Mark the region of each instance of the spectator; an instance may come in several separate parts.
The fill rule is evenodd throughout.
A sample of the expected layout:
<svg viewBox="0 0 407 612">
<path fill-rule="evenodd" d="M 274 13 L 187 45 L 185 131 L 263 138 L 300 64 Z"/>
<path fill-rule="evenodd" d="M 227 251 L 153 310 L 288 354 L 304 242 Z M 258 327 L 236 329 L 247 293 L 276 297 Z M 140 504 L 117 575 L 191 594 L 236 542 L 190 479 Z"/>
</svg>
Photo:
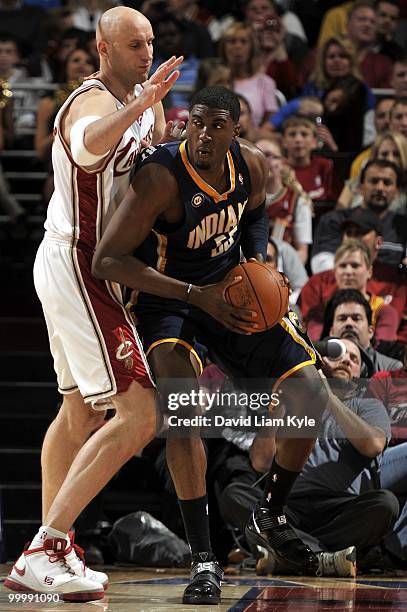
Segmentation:
<svg viewBox="0 0 407 612">
<path fill-rule="evenodd" d="M 259 130 L 253 124 L 251 107 L 247 99 L 243 95 L 238 94 L 240 105 L 240 114 L 239 121 L 240 129 L 239 133 L 240 137 L 244 138 L 249 141 L 254 143 L 258 137 Z"/>
<path fill-rule="evenodd" d="M 224 64 L 222 62 L 220 58 L 208 58 L 201 61 L 198 71 L 197 77 L 194 88 L 194 92 L 199 91 L 205 87 L 219 85 L 230 88 L 232 84 L 230 68 Z"/>
<path fill-rule="evenodd" d="M 266 187 L 266 208 L 270 223 L 271 237 L 292 244 L 297 251 L 304 266 L 307 261 L 309 244 L 312 244 L 312 202 L 294 176 L 292 170 L 284 164 L 281 148 L 277 141 L 269 139 L 261 139 L 255 143 L 258 148 L 264 152 L 268 162 L 269 172 Z"/>
<path fill-rule="evenodd" d="M 290 305 L 295 305 L 299 294 L 302 288 L 308 280 L 308 275 L 297 251 L 288 242 L 270 237 L 267 249 L 267 262 L 271 267 L 284 273 L 288 278 L 290 282 L 291 293 L 289 299 Z"/>
<path fill-rule="evenodd" d="M 348 13 L 347 30 L 346 34 L 355 49 L 357 62 L 364 82 L 371 88 L 378 88 L 389 87 L 392 68 L 392 61 L 387 57 L 378 52 L 376 47 L 377 41 L 376 31 L 377 27 L 376 21 L 377 19 L 374 4 L 369 0 L 356 0 L 350 7 Z M 303 65 L 303 70 L 305 75 L 311 72 L 315 59 L 315 50 L 313 50 L 306 59 Z"/>
<path fill-rule="evenodd" d="M 405 347 L 403 367 L 398 370 L 377 372 L 370 381 L 366 394 L 367 396 L 376 398 L 382 402 L 388 411 L 390 419 L 392 435 L 391 444 L 395 445 L 405 442 L 407 438 L 407 408 L 406 404 L 407 392 L 407 347 Z"/>
<path fill-rule="evenodd" d="M 351 74 L 334 82 L 323 97 L 324 113 L 322 119 L 323 123 L 319 126 L 318 137 L 330 150 L 345 152 L 358 152 L 362 146 L 364 135 L 364 120 L 366 109 L 366 89 L 363 83 Z M 348 121 L 351 114 L 353 121 Z"/>
<path fill-rule="evenodd" d="M 388 57 L 394 62 L 403 54 L 403 49 L 394 39 L 397 27 L 400 11 L 398 0 L 376 0 L 376 15 L 377 37 L 377 48 L 378 52 Z"/>
<path fill-rule="evenodd" d="M 289 57 L 285 43 L 285 32 L 284 25 L 281 19 L 277 17 L 275 18 L 266 20 L 265 24 L 257 31 L 262 58 L 266 73 L 275 81 L 278 89 L 289 99 L 295 96 L 298 91 L 298 80 L 297 69 L 295 65 Z"/>
<path fill-rule="evenodd" d="M 331 196 L 333 169 L 332 161 L 319 157 L 312 157 L 312 153 L 317 147 L 317 131 L 316 124 L 305 117 L 294 116 L 287 119 L 283 125 L 283 146 L 286 152 L 286 156 L 289 163 L 295 171 L 296 177 L 303 188 L 313 201 L 318 201 L 329 200 Z"/>
<path fill-rule="evenodd" d="M 279 21 L 279 16 L 273 0 L 243 0 L 241 2 L 244 19 L 246 22 L 252 24 L 256 31 L 261 32 L 268 22 L 270 26 L 273 20 Z M 285 12 L 282 18 L 282 23 L 284 27 L 284 46 L 287 51 L 288 58 L 298 67 L 308 52 L 308 46 L 306 42 L 305 33 L 299 37 L 298 30 L 294 31 L 292 25 L 295 18 L 297 26 L 301 24 L 295 14 L 290 12 Z"/>
<path fill-rule="evenodd" d="M 53 126 L 55 117 L 59 109 L 73 90 L 78 87 L 83 78 L 93 73 L 96 69 L 92 56 L 86 49 L 79 48 L 72 51 L 67 57 L 65 63 L 65 68 L 61 88 L 52 95 L 47 95 L 40 101 L 37 111 L 37 124 L 35 136 L 35 147 L 38 158 L 48 163 L 49 174 L 44 187 L 44 199 L 47 204 L 53 190 L 53 172 L 51 162 L 51 149 L 53 141 Z"/>
<path fill-rule="evenodd" d="M 398 313 L 390 305 L 386 304 L 383 297 L 368 293 L 367 284 L 372 274 L 372 268 L 370 252 L 367 246 L 357 239 L 348 239 L 336 250 L 334 272 L 336 284 L 335 290 L 352 288 L 358 290 L 369 303 L 372 311 L 372 326 L 374 330 L 375 340 L 378 342 L 383 340 L 392 342 L 397 339 L 397 330 L 401 321 Z M 315 341 L 320 340 L 323 334 L 323 325 L 326 302 L 308 300 L 306 314 L 303 311 L 303 318 L 309 337 Z"/>
<path fill-rule="evenodd" d="M 38 94 L 32 90 L 14 89 L 15 84 L 21 85 L 34 80 L 28 75 L 27 71 L 21 64 L 21 58 L 19 46 L 17 39 L 10 35 L 0 33 L 0 82 L 7 83 L 12 92 L 12 100 L 9 107 L 12 111 L 13 134 L 14 140 L 13 144 L 20 144 L 26 129 L 35 127 L 35 108 L 38 102 Z"/>
<path fill-rule="evenodd" d="M 79 47 L 85 47 L 89 42 L 86 32 L 73 27 L 64 30 L 56 35 L 52 48 L 42 63 L 42 73 L 44 80 L 56 83 L 64 82 L 64 74 L 66 58 L 73 50 Z M 97 58 L 94 57 L 94 65 L 99 66 L 99 56 L 96 49 Z M 96 40 L 94 35 L 92 35 L 92 40 Z"/>
<path fill-rule="evenodd" d="M 220 40 L 219 53 L 222 60 L 230 69 L 233 82 L 233 90 L 247 99 L 252 109 L 252 120 L 255 127 L 262 126 L 277 109 L 275 94 L 276 89 L 274 80 L 260 70 L 259 59 L 254 32 L 251 26 L 237 21 L 227 29 Z"/>
<path fill-rule="evenodd" d="M 335 292 L 328 304 L 325 313 L 324 328 L 324 332 L 332 336 L 340 338 L 347 338 L 357 342 L 367 354 L 372 363 L 374 372 L 385 370 L 396 370 L 402 367 L 401 362 L 379 352 L 372 346 L 371 341 L 374 334 L 374 330 L 372 326 L 372 311 L 368 302 L 358 290 L 354 289 L 343 289 Z M 367 374 L 366 369 L 363 375 Z"/>
<path fill-rule="evenodd" d="M 390 114 L 390 130 L 399 132 L 407 138 L 407 98 L 396 98 L 394 104 L 391 109 Z"/>
<path fill-rule="evenodd" d="M 314 68 L 309 80 L 305 85 L 302 94 L 307 95 L 316 96 L 321 99 L 334 83 L 338 80 L 351 75 L 360 80 L 362 79 L 356 56 L 356 50 L 349 39 L 331 37 L 318 49 L 318 53 Z M 375 100 L 370 88 L 365 85 L 366 91 L 366 110 L 373 108 Z"/>
<path fill-rule="evenodd" d="M 361 172 L 360 188 L 363 199 L 363 207 L 367 208 L 380 220 L 382 227 L 383 242 L 380 247 L 378 258 L 383 262 L 397 267 L 404 255 L 406 240 L 406 220 L 404 216 L 389 210 L 390 204 L 397 196 L 401 178 L 399 168 L 391 162 L 384 160 L 373 160 L 368 162 Z M 342 224 L 350 215 L 350 210 L 335 210 L 324 214 L 321 218 L 315 234 L 312 253 L 311 266 L 314 273 L 332 268 L 332 255 L 340 243 L 341 239 L 340 228 Z M 360 210 L 358 206 L 354 211 Z"/>
<path fill-rule="evenodd" d="M 404 319 L 407 305 L 407 281 L 402 278 L 397 269 L 382 262 L 377 259 L 378 252 L 383 240 L 382 235 L 382 224 L 375 213 L 361 207 L 351 212 L 348 218 L 343 222 L 340 228 L 343 244 L 350 238 L 355 238 L 361 241 L 368 247 L 372 264 L 372 276 L 367 282 L 367 292 L 373 295 L 382 296 L 386 304 L 391 304 L 398 314 L 399 319 Z M 329 269 L 312 275 L 302 290 L 298 300 L 303 317 L 308 318 L 310 309 L 321 303 L 327 303 L 337 289 L 334 269 Z M 334 261 L 332 255 L 332 267 Z"/>
<path fill-rule="evenodd" d="M 359 66 L 365 82 L 368 86 L 381 88 L 389 86 L 392 68 L 392 63 L 389 58 L 376 51 L 377 37 L 377 14 L 374 5 L 368 0 L 356 0 L 353 5 L 349 13 L 348 22 L 348 35 L 356 50 Z"/>
<path fill-rule="evenodd" d="M 174 55 L 178 57 L 184 52 L 185 29 L 183 23 L 171 15 L 167 15 L 154 23 L 155 43 L 155 58 L 151 69 L 151 73 L 155 72 L 159 65 Z M 179 68 L 180 75 L 177 84 L 185 87 L 188 91 L 182 91 L 172 90 L 165 100 L 165 108 L 177 108 L 188 109 L 190 96 L 197 78 L 199 66 L 199 60 L 194 56 L 185 55 L 184 60 Z"/>
<path fill-rule="evenodd" d="M 32 76 L 41 76 L 41 59 L 47 47 L 46 25 L 47 19 L 47 13 L 41 8 L 36 6 L 32 6 L 18 0 L 0 0 L 0 16 L 1 30 L 14 38 L 20 42 L 22 58 L 26 62 L 29 74 Z"/>
<path fill-rule="evenodd" d="M 365 117 L 365 133 L 370 129 L 369 144 L 373 142 L 375 137 L 390 129 L 389 128 L 390 122 L 390 112 L 394 103 L 394 98 L 380 98 L 376 103 L 372 121 L 369 117 Z M 364 164 L 369 159 L 371 151 L 371 146 L 369 146 L 356 157 L 351 166 L 350 179 L 356 178 L 359 175 Z M 366 128 L 366 123 L 373 123 L 373 128 Z"/>
<path fill-rule="evenodd" d="M 394 90 L 394 94 L 396 98 L 403 97 L 407 97 L 407 55 L 403 55 L 398 57 L 393 64 L 393 68 L 390 83 L 391 86 Z"/>
<path fill-rule="evenodd" d="M 407 140 L 401 133 L 388 131 L 381 134 L 371 148 L 370 160 L 380 159 L 390 161 L 399 167 L 402 176 L 401 183 L 401 188 L 396 197 L 390 204 L 389 209 L 390 210 L 404 214 L 406 210 L 407 197 L 405 191 L 407 164 Z M 347 181 L 338 199 L 337 208 L 354 208 L 362 205 L 362 195 L 360 192 L 360 179 L 358 177 Z"/>
<path fill-rule="evenodd" d="M 344 341 L 347 351 L 341 360 L 334 362 L 325 360 L 325 368 L 329 368 L 329 400 L 322 421 L 322 432 L 289 497 L 286 509 L 300 535 L 314 551 L 332 551 L 356 545 L 358 558 L 362 558 L 369 548 L 380 543 L 396 522 L 399 506 L 396 496 L 389 491 L 382 489 L 377 490 L 378 464 L 390 434 L 389 420 L 383 404 L 377 400 L 358 397 L 360 390 L 358 380 L 360 376 L 362 362 L 370 363 L 356 342 L 348 339 Z M 225 488 L 220 499 L 220 511 L 226 522 L 240 529 L 244 526 L 252 506 L 261 496 L 261 487 L 239 482 L 237 479 Z M 261 444 L 253 445 L 251 451 L 252 465 L 269 465 L 274 453 L 274 439 L 260 437 Z M 278 562 L 268 552 L 257 566 L 258 573 L 291 573 L 290 569 Z M 372 521 L 376 528 L 371 529 Z"/>
<path fill-rule="evenodd" d="M 348 1 L 332 8 L 325 13 L 320 29 L 317 47 L 319 48 L 324 45 L 327 40 L 332 37 L 336 37 L 341 38 L 347 36 L 347 28 L 350 8 L 351 9 L 354 1 Z"/>
<path fill-rule="evenodd" d="M 187 16 L 187 12 L 182 9 L 180 5 L 185 5 L 185 0 L 145 0 L 141 6 L 141 12 L 153 23 L 169 14 L 182 22 L 185 32 L 185 47 L 183 50 L 186 56 L 194 56 L 199 59 L 209 58 L 215 55 L 213 43 L 206 27 L 194 20 L 192 20 Z"/>
</svg>

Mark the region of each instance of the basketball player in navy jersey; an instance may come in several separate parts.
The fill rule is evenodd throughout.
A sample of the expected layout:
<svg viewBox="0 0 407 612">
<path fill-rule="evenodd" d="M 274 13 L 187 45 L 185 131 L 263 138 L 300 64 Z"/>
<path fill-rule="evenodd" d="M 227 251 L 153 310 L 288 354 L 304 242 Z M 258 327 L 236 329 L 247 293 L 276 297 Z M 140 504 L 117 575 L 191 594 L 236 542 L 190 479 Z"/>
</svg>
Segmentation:
<svg viewBox="0 0 407 612">
<path fill-rule="evenodd" d="M 234 93 L 222 86 L 204 88 L 193 97 L 185 142 L 164 145 L 145 157 L 124 200 L 110 222 L 94 255 L 92 272 L 96 277 L 115 281 L 139 291 L 135 310 L 139 323 L 139 330 L 155 379 L 196 379 L 202 368 L 198 347 L 201 343 L 208 348 L 211 359 L 231 374 L 240 378 L 276 379 L 275 388 L 280 386 L 285 402 L 294 406 L 296 415 L 313 406 L 317 415 L 325 408 L 327 395 L 316 368 L 317 356 L 306 336 L 288 316 L 270 330 L 255 334 L 242 332 L 239 325 L 257 327 L 252 311 L 227 304 L 224 297 L 226 287 L 241 279 L 223 280 L 229 271 L 240 262 L 240 247 L 245 257 L 265 261 L 268 233 L 264 202 L 267 167 L 263 154 L 250 143 L 238 140 L 239 100 Z M 183 603 L 204 604 L 219 603 L 222 572 L 212 553 L 209 534 L 205 480 L 206 459 L 201 440 L 195 436 L 185 438 L 169 437 L 167 441 L 167 460 L 176 489 L 192 556 L 191 580 L 184 593 Z M 272 550 L 300 573 L 315 573 L 318 563 L 316 556 L 296 536 L 286 519 L 283 508 L 287 497 L 313 446 L 314 439 L 291 439 L 279 439 L 276 455 L 267 479 L 263 501 L 255 509 L 246 530 L 251 542 Z M 303 384 L 294 388 L 285 381 L 289 377 L 303 380 Z"/>
</svg>

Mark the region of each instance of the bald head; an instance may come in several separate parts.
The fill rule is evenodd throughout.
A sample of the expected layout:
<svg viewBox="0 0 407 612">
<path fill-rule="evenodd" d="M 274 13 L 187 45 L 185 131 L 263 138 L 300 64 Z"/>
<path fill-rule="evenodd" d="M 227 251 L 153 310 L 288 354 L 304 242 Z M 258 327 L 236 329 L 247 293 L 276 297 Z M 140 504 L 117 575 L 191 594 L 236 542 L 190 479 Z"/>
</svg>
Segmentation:
<svg viewBox="0 0 407 612">
<path fill-rule="evenodd" d="M 149 20 L 140 12 L 128 7 L 119 6 L 110 9 L 103 13 L 98 23 L 96 33 L 96 39 L 97 43 L 103 41 L 113 43 L 120 37 L 135 30 L 143 29 L 150 26 Z"/>
</svg>

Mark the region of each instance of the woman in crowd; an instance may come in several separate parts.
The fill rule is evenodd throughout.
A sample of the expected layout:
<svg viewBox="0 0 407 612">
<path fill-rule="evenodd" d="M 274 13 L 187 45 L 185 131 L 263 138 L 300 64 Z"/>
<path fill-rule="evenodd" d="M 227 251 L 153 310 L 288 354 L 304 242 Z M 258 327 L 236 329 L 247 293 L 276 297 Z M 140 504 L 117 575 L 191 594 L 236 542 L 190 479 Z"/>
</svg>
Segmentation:
<svg viewBox="0 0 407 612">
<path fill-rule="evenodd" d="M 274 80 L 262 72 L 260 58 L 257 48 L 255 35 L 252 27 L 248 24 L 236 22 L 227 29 L 220 40 L 219 54 L 223 62 L 230 68 L 233 87 L 235 92 L 244 96 L 248 101 L 252 110 L 252 116 L 253 124 L 257 127 L 266 123 L 268 119 L 277 109 L 277 104 L 275 94 L 276 88 Z"/>
<path fill-rule="evenodd" d="M 357 65 L 356 54 L 352 44 L 348 39 L 341 39 L 331 36 L 319 50 L 314 69 L 311 74 L 310 79 L 305 85 L 301 95 L 323 97 L 333 84 L 337 80 L 351 75 L 361 81 L 366 91 L 366 105 L 365 112 L 374 108 L 375 100 L 373 93 L 367 85 L 363 83 L 362 77 Z"/>
<path fill-rule="evenodd" d="M 369 160 L 382 159 L 394 162 L 402 170 L 402 184 L 398 195 L 393 201 L 390 206 L 390 210 L 401 213 L 407 213 L 406 177 L 407 167 L 407 138 L 398 132 L 386 131 L 378 136 L 372 148 Z M 354 208 L 361 205 L 363 200 L 359 190 L 360 182 L 360 176 L 347 181 L 338 199 L 337 208 Z"/>
<path fill-rule="evenodd" d="M 370 305 L 372 312 L 372 326 L 376 341 L 395 341 L 397 337 L 397 332 L 400 322 L 400 318 L 396 310 L 390 305 L 385 303 L 385 297 L 373 295 L 367 291 L 367 284 L 372 274 L 371 254 L 367 246 L 359 240 L 351 238 L 342 243 L 335 253 L 335 267 L 334 267 L 336 287 L 332 287 L 333 292 L 339 289 L 355 289 L 361 292 Z M 315 295 L 315 304 L 309 308 L 307 312 L 303 312 L 304 322 L 310 339 L 316 341 L 329 334 L 329 330 L 324 329 L 324 319 L 326 304 L 322 303 L 319 297 Z"/>
</svg>

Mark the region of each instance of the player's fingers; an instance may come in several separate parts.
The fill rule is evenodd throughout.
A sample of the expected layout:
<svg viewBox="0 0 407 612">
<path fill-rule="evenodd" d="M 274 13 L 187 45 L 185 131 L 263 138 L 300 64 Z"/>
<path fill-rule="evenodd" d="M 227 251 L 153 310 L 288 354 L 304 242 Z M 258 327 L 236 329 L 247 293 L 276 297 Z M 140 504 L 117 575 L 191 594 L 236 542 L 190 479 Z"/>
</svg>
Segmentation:
<svg viewBox="0 0 407 612">
<path fill-rule="evenodd" d="M 165 76 L 175 68 L 181 64 L 183 60 L 183 56 L 178 57 L 172 56 L 170 59 L 162 63 L 156 70 L 150 79 L 157 79 L 161 80 L 165 78 Z"/>
<path fill-rule="evenodd" d="M 171 74 L 171 75 L 164 80 L 163 85 L 168 91 L 180 76 L 180 71 L 176 70 Z"/>
<path fill-rule="evenodd" d="M 241 282 L 242 280 L 242 276 L 237 276 L 233 278 L 234 279 L 230 278 L 225 279 L 219 284 L 223 285 L 224 289 L 225 289 Z"/>
<path fill-rule="evenodd" d="M 223 321 L 223 325 L 228 329 L 233 332 L 242 335 L 251 335 L 251 332 L 242 328 L 233 322 L 225 321 Z"/>
<path fill-rule="evenodd" d="M 254 331 L 258 328 L 258 323 L 254 322 L 252 318 L 248 319 L 237 316 L 233 313 L 232 312 L 231 316 L 235 321 L 240 322 L 237 324 L 244 324 L 244 327 Z"/>
</svg>

